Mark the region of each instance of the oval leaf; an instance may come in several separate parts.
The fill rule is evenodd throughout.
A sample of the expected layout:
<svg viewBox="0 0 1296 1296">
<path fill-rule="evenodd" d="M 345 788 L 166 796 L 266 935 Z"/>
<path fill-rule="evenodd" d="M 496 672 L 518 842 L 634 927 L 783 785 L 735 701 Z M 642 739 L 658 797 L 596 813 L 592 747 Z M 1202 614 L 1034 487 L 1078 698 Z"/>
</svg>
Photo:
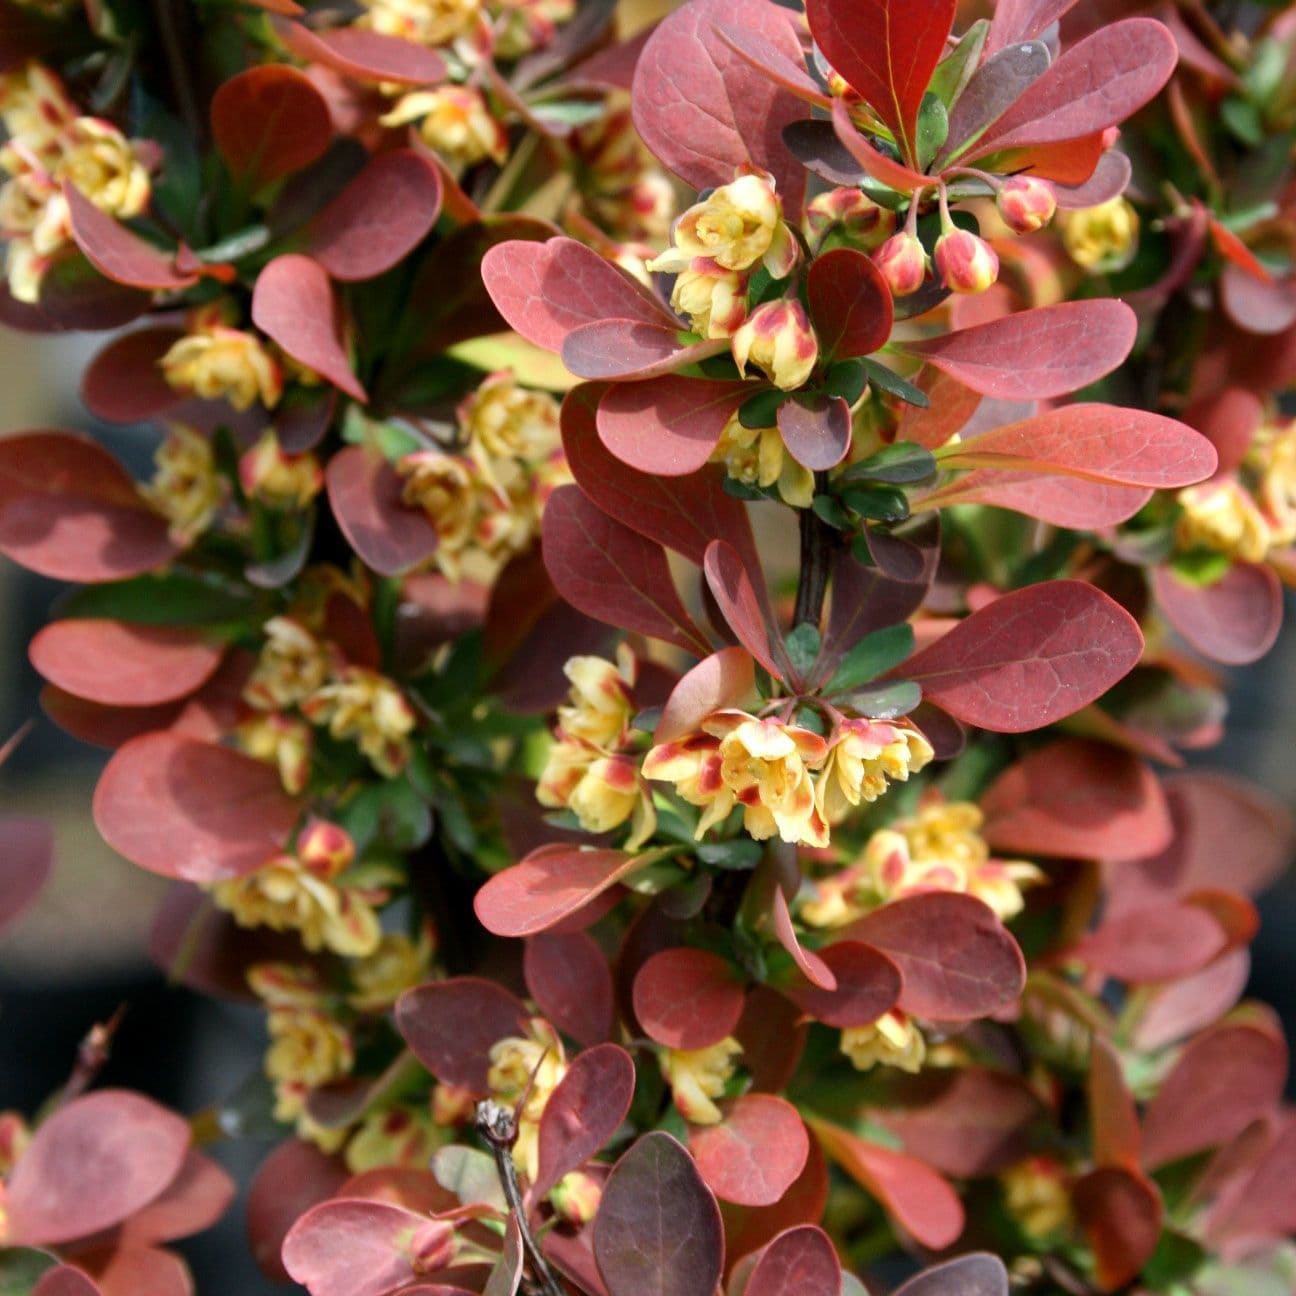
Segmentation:
<svg viewBox="0 0 1296 1296">
<path fill-rule="evenodd" d="M 889 339 L 893 320 L 893 300 L 888 286 L 870 257 L 854 249 L 837 248 L 820 255 L 811 264 L 807 281 L 807 296 L 810 316 L 824 357 L 847 358 L 868 355 L 882 347 Z"/>
<path fill-rule="evenodd" d="M 80 391 L 82 402 L 97 417 L 107 421 L 128 424 L 146 421 L 164 413 L 180 403 L 183 396 L 169 385 L 158 363 L 171 345 L 184 334 L 176 328 L 153 327 L 140 329 L 124 334 L 99 351 L 84 373 Z"/>
<path fill-rule="evenodd" d="M 217 149 L 233 175 L 254 189 L 304 168 L 324 154 L 333 138 L 332 122 L 327 102 L 305 74 L 284 64 L 269 64 L 248 69 L 222 83 L 213 97 L 211 107 L 212 136 Z"/>
<path fill-rule="evenodd" d="M 176 291 L 192 286 L 198 279 L 197 274 L 181 272 L 174 266 L 173 257 L 133 234 L 97 207 L 70 182 L 64 182 L 63 194 L 67 202 L 72 235 L 79 248 L 99 272 L 116 283 L 147 290 Z"/>
<path fill-rule="evenodd" d="M 836 989 L 826 990 L 813 984 L 780 987 L 781 992 L 806 1013 L 826 1025 L 841 1029 L 866 1025 L 873 1022 L 896 1005 L 901 992 L 901 975 L 895 964 L 879 950 L 856 940 L 842 940 L 820 951 L 818 957 L 836 980 Z"/>
<path fill-rule="evenodd" d="M 646 1033 L 657 1042 L 671 1049 L 695 1050 L 712 1046 L 732 1034 L 742 1014 L 745 996 L 743 985 L 725 960 L 704 950 L 680 947 L 661 951 L 650 958 L 640 969 L 633 984 L 633 1011 Z"/>
<path fill-rule="evenodd" d="M 999 1257 L 981 1253 L 961 1257 L 929 1269 L 911 1279 L 898 1289 L 894 1296 L 1009 1296 L 1009 1283 L 1007 1271 Z"/>
<path fill-rule="evenodd" d="M 825 471 L 835 466 L 845 458 L 851 443 L 852 423 L 849 405 L 843 398 L 813 395 L 786 400 L 778 408 L 777 425 L 787 450 L 798 463 L 813 471 Z"/>
<path fill-rule="evenodd" d="M 437 533 L 422 509 L 405 506 L 402 499 L 402 480 L 386 457 L 366 446 L 347 446 L 329 459 L 326 475 L 329 502 L 337 522 L 359 557 L 373 570 L 384 576 L 396 576 L 433 556 L 437 546 Z"/>
<path fill-rule="evenodd" d="M 593 380 L 628 379 L 645 380 L 672 373 L 727 350 L 729 345 L 725 338 L 686 344 L 681 342 L 679 322 L 652 324 L 615 319 L 595 321 L 579 326 L 565 336 L 561 350 L 562 363 L 567 370 L 580 377 Z"/>
<path fill-rule="evenodd" d="M 1282 584 L 1272 569 L 1263 564 L 1234 563 L 1220 580 L 1204 586 L 1181 581 L 1169 566 L 1161 565 L 1152 570 L 1152 584 L 1159 607 L 1173 626 L 1193 647 L 1211 659 L 1231 665 L 1249 664 L 1265 656 L 1275 643 L 1282 626 L 1284 610 Z"/>
<path fill-rule="evenodd" d="M 338 1199 L 320 1203 L 305 1213 L 288 1232 L 283 1245 L 283 1265 L 293 1280 L 308 1287 L 313 1296 L 380 1296 L 405 1287 L 421 1275 L 412 1265 L 412 1238 L 428 1221 L 426 1216 L 386 1202 Z"/>
<path fill-rule="evenodd" d="M 533 935 L 558 925 L 642 865 L 637 858 L 615 850 L 587 850 L 556 844 L 539 848 L 518 863 L 489 879 L 474 898 L 474 909 L 483 926 L 498 936 L 516 937 Z"/>
<path fill-rule="evenodd" d="M 820 1228 L 809 1224 L 787 1230 L 776 1237 L 759 1256 L 744 1289 L 744 1296 L 841 1296 L 842 1268 L 830 1239 Z"/>
<path fill-rule="evenodd" d="M 1200 970 L 1225 950 L 1229 939 L 1217 920 L 1202 908 L 1189 904 L 1171 904 L 1131 911 L 1107 919 L 1068 951 L 1068 957 L 1079 960 L 1093 970 L 1135 984 L 1173 980 Z"/>
<path fill-rule="evenodd" d="M 761 597 L 765 590 L 755 585 L 737 550 L 725 540 L 716 539 L 708 545 L 703 563 L 708 588 L 731 630 L 748 652 L 774 677 L 782 680 L 786 669 L 777 662 L 770 637 L 770 615 L 766 600 Z"/>
<path fill-rule="evenodd" d="M 1159 1192 L 1151 1182 L 1136 1172 L 1118 1168 L 1100 1168 L 1085 1176 L 1073 1187 L 1072 1200 L 1077 1220 L 1087 1236 L 1094 1253 L 1098 1280 L 1104 1290 L 1114 1291 L 1130 1283 L 1155 1252 L 1161 1233 L 1163 1210 Z"/>
<path fill-rule="evenodd" d="M 614 992 L 611 974 L 606 958 L 596 942 L 585 931 L 561 934 L 548 933 L 527 939 L 524 954 L 524 974 L 528 992 L 546 1018 L 565 1033 L 587 1046 L 604 1042 L 612 1034 L 614 1019 Z"/>
<path fill-rule="evenodd" d="M 707 464 L 729 419 L 752 391 L 749 383 L 720 380 L 714 381 L 669 375 L 646 381 L 611 385 L 597 407 L 597 425 L 600 442 L 619 460 L 640 472 L 673 477 L 696 472 Z"/>
<path fill-rule="evenodd" d="M 427 85 L 445 79 L 446 65 L 438 53 L 413 41 L 355 27 L 345 26 L 316 33 L 297 22 L 276 23 L 276 31 L 287 48 L 306 61 L 317 63 L 345 76 L 364 81 L 389 82 L 404 85 Z"/>
<path fill-rule="evenodd" d="M 722 1200 L 749 1207 L 769 1206 L 779 1201 L 802 1173 L 809 1153 L 809 1136 L 797 1109 L 784 1099 L 771 1094 L 751 1093 L 725 1105 L 723 1119 L 719 1124 L 689 1127 L 689 1147 L 703 1179 L 714 1194 Z"/>
<path fill-rule="evenodd" d="M 696 731 L 703 720 L 714 711 L 739 706 L 755 689 L 754 663 L 750 655 L 740 647 L 724 648 L 706 657 L 684 675 L 671 691 L 653 736 L 656 744 L 670 742 Z"/>
<path fill-rule="evenodd" d="M 402 994 L 396 1005 L 396 1025 L 420 1062 L 440 1081 L 480 1094 L 488 1092 L 489 1049 L 501 1039 L 525 1034 L 527 1014 L 521 1002 L 507 990 L 493 982 L 474 977 L 461 977 L 417 987 Z"/>
</svg>

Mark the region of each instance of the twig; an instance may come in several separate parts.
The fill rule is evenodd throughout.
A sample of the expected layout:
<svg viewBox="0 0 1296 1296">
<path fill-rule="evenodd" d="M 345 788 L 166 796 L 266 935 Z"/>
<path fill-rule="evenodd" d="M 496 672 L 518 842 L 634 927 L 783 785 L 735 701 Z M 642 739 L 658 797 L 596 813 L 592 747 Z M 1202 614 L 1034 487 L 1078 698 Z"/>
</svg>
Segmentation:
<svg viewBox="0 0 1296 1296">
<path fill-rule="evenodd" d="M 68 1078 L 58 1096 L 57 1105 L 62 1106 L 78 1097 L 87 1090 L 109 1059 L 112 1041 L 127 1010 L 127 1004 L 122 1003 L 105 1023 L 94 1024 L 78 1046 L 76 1061 Z"/>
<path fill-rule="evenodd" d="M 517 1119 L 513 1111 L 491 1100 L 483 1100 L 476 1108 L 476 1128 L 491 1148 L 506 1201 L 517 1223 L 525 1253 L 541 1296 L 564 1296 L 564 1292 L 547 1263 L 530 1231 L 512 1154 L 518 1133 Z"/>
<path fill-rule="evenodd" d="M 804 509 L 800 515 L 800 574 L 793 621 L 793 625 L 810 624 L 818 627 L 821 621 L 831 562 L 831 547 L 834 542 L 833 530 L 811 509 Z"/>
</svg>

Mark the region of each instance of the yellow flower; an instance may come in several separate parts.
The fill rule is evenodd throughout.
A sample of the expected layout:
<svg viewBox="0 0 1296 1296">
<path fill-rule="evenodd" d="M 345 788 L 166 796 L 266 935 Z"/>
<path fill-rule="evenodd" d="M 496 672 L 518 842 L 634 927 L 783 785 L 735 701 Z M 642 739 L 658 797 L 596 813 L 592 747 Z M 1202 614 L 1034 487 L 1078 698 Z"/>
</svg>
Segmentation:
<svg viewBox="0 0 1296 1296">
<path fill-rule="evenodd" d="M 1018 1162 L 1001 1172 L 999 1179 L 1007 1211 L 1030 1239 L 1040 1240 L 1069 1226 L 1072 1217 L 1070 1193 L 1064 1168 L 1053 1157 L 1035 1156 Z"/>
<path fill-rule="evenodd" d="M 719 711 L 703 721 L 702 732 L 654 747 L 646 756 L 642 770 L 646 778 L 674 783 L 678 794 L 689 803 L 704 808 L 695 833 L 699 839 L 737 805 L 743 806 L 745 831 L 760 841 L 778 835 L 785 841 L 817 846 L 827 845 L 828 829 L 817 809 L 810 771 L 822 764 L 828 749 L 822 738 L 808 730 L 769 719 L 762 720 L 739 711 Z"/>
<path fill-rule="evenodd" d="M 755 364 L 779 388 L 788 391 L 802 386 L 809 378 L 818 360 L 818 342 L 800 300 L 789 298 L 764 303 L 756 309 L 732 336 L 731 344 L 734 361 L 741 372 L 747 373 L 749 364 Z"/>
<path fill-rule="evenodd" d="M 433 1122 L 439 1127 L 449 1128 L 456 1127 L 469 1123 L 475 1117 L 476 1099 L 470 1091 L 451 1085 L 438 1082 L 432 1087 L 431 1102 L 431 1114 Z"/>
<path fill-rule="evenodd" d="M 575 13 L 575 0 L 496 0 L 498 15 L 495 27 L 495 53 L 498 58 L 510 60 L 550 44 L 556 34 L 557 25 L 569 21 Z"/>
<path fill-rule="evenodd" d="M 695 258 L 677 275 L 670 302 L 674 310 L 690 319 L 692 330 L 703 338 L 730 338 L 742 324 L 747 314 L 746 279 L 742 273 L 719 266 L 717 262 L 704 258 Z"/>
<path fill-rule="evenodd" d="M 345 1154 L 346 1165 L 353 1175 L 372 1169 L 391 1166 L 424 1170 L 433 1155 L 447 1140 L 445 1132 L 434 1125 L 427 1115 L 408 1107 L 398 1106 L 384 1111 L 372 1112 L 365 1117 L 347 1143 Z"/>
<path fill-rule="evenodd" d="M 0 76 L 0 118 L 8 141 L 0 150 L 0 166 L 13 173 L 27 165 L 15 154 L 19 150 L 32 158 L 48 163 L 57 158 L 62 148 L 61 141 L 78 114 L 61 81 L 51 70 L 34 61 Z"/>
<path fill-rule="evenodd" d="M 329 995 L 317 969 L 309 965 L 296 965 L 279 962 L 255 964 L 247 969 L 246 977 L 249 987 L 270 1008 L 324 1009 L 329 1000 Z"/>
<path fill-rule="evenodd" d="M 814 496 L 814 475 L 788 454 L 777 426 L 752 429 L 743 426 L 735 414 L 725 426 L 712 458 L 725 466 L 727 474 L 733 479 L 764 488 L 777 484 L 780 497 L 793 508 L 809 508 Z"/>
<path fill-rule="evenodd" d="M 131 145 L 117 129 L 109 123 L 93 117 L 79 117 L 69 127 L 63 141 L 63 155 L 57 170 L 57 179 L 69 182 L 103 212 L 124 219 L 139 215 L 146 208 L 150 194 L 149 176 Z"/>
<path fill-rule="evenodd" d="M 156 470 L 150 482 L 140 487 L 140 493 L 170 522 L 170 534 L 178 543 L 189 544 L 210 527 L 226 496 L 226 483 L 217 470 L 210 443 L 206 437 L 189 426 L 173 425 L 153 456 Z"/>
<path fill-rule="evenodd" d="M 1296 421 L 1289 421 L 1282 426 L 1268 425 L 1259 430 L 1247 462 L 1259 475 L 1258 495 L 1271 530 L 1271 545 L 1286 546 L 1296 541 Z"/>
<path fill-rule="evenodd" d="M 871 908 L 864 900 L 866 875 L 863 867 L 856 867 L 841 870 L 832 876 L 814 881 L 812 898 L 802 902 L 798 909 L 798 917 L 810 926 L 821 928 L 834 928 L 844 926 L 863 916 Z"/>
<path fill-rule="evenodd" d="M 440 563 L 463 549 L 470 541 L 477 517 L 480 489 L 471 459 L 430 450 L 406 454 L 396 464 L 397 473 L 403 478 L 402 499 L 407 506 L 422 509 L 437 532 L 437 556 Z"/>
<path fill-rule="evenodd" d="M 742 1046 L 730 1036 L 713 1045 L 695 1050 L 665 1050 L 661 1056 L 661 1069 L 671 1088 L 674 1105 L 687 1121 L 701 1125 L 718 1124 L 723 1116 L 713 1100 L 722 1097 L 736 1069 L 736 1059 L 742 1052 Z"/>
<path fill-rule="evenodd" d="M 556 1213 L 563 1221 L 578 1226 L 590 1223 L 597 1213 L 601 1201 L 602 1187 L 599 1180 L 581 1171 L 573 1171 L 565 1176 L 550 1192 L 549 1199 Z"/>
<path fill-rule="evenodd" d="M 433 90 L 415 91 L 403 96 L 389 112 L 379 119 L 383 125 L 393 127 L 419 121 L 419 130 L 424 142 L 447 160 L 471 166 L 488 158 L 501 164 L 508 156 L 508 135 L 503 125 L 492 114 L 482 94 L 473 87 L 447 84 Z"/>
<path fill-rule="evenodd" d="M 577 165 L 576 175 L 580 196 L 593 219 L 617 239 L 644 240 L 655 246 L 666 239 L 676 204 L 675 190 L 635 130 L 628 102 L 620 102 L 598 119 L 573 131 L 568 141 Z M 647 282 L 647 273 L 641 264 L 636 276 Z M 647 249 L 647 259 L 651 259 L 652 251 Z"/>
<path fill-rule="evenodd" d="M 281 855 L 249 874 L 215 884 L 211 892 L 214 903 L 231 914 L 240 926 L 251 928 L 264 926 L 276 931 L 297 931 L 306 949 L 316 951 L 325 948 L 346 957 L 368 956 L 377 948 L 382 935 L 377 915 L 370 904 L 353 888 L 340 888 L 310 871 L 291 855 Z"/>
<path fill-rule="evenodd" d="M 1133 261 L 1138 249 L 1139 218 L 1137 211 L 1124 197 L 1117 196 L 1098 206 L 1063 213 L 1062 234 L 1065 249 L 1075 263 L 1090 273 L 1110 273 L 1123 269 Z"/>
<path fill-rule="evenodd" d="M 431 46 L 443 45 L 470 29 L 475 23 L 481 11 L 481 0 L 361 0 L 368 12 L 362 23 L 374 31 Z"/>
<path fill-rule="evenodd" d="M 425 931 L 417 943 L 404 934 L 385 934 L 373 951 L 363 958 L 352 962 L 349 967 L 353 990 L 348 999 L 352 1006 L 362 1012 L 384 1012 L 403 992 L 427 979 L 432 955 L 432 942 Z"/>
<path fill-rule="evenodd" d="M 492 1096 L 505 1106 L 514 1106 L 527 1094 L 518 1122 L 518 1139 L 512 1151 L 517 1168 L 534 1181 L 538 1171 L 538 1142 L 539 1122 L 550 1096 L 566 1074 L 567 1066 L 560 1037 L 549 1023 L 539 1018 L 530 1020 L 528 1037 L 507 1037 L 490 1047 L 488 1083 Z"/>
<path fill-rule="evenodd" d="M 311 728 L 301 720 L 281 712 L 262 712 L 239 724 L 234 735 L 240 748 L 249 756 L 276 765 L 285 791 L 293 795 L 303 792 L 309 781 L 311 754 L 313 744 Z"/>
<path fill-rule="evenodd" d="M 256 665 L 244 689 L 243 697 L 252 707 L 270 711 L 291 707 L 303 701 L 323 686 L 328 677 L 331 663 L 328 648 L 318 641 L 300 621 L 286 616 L 277 616 L 266 622 L 263 628 L 266 638 Z"/>
<path fill-rule="evenodd" d="M 31 1131 L 26 1119 L 16 1111 L 0 1111 L 0 1176 L 8 1176 L 30 1143 Z"/>
<path fill-rule="evenodd" d="M 415 725 L 415 714 L 397 684 L 378 673 L 359 666 L 348 666 L 301 704 L 302 712 L 315 724 L 327 725 L 331 736 L 339 740 L 353 739 L 379 772 L 390 777 L 400 773 L 409 757 L 409 736 Z"/>
<path fill-rule="evenodd" d="M 707 198 L 685 211 L 672 231 L 675 246 L 649 264 L 651 270 L 672 273 L 685 269 L 694 258 L 708 258 L 724 269 L 733 271 L 746 270 L 761 261 L 774 279 L 782 278 L 792 271 L 798 256 L 798 246 L 782 216 L 782 208 L 771 179 L 766 175 L 748 174 L 714 190 Z"/>
<path fill-rule="evenodd" d="M 1245 562 L 1263 562 L 1274 540 L 1270 526 L 1249 492 L 1235 479 L 1227 478 L 1180 490 L 1178 498 L 1182 511 L 1176 529 L 1176 540 L 1182 549 L 1207 548 Z"/>
<path fill-rule="evenodd" d="M 560 446 L 559 405 L 551 395 L 518 387 L 509 371 L 490 374 L 459 406 L 457 417 L 472 457 L 487 473 L 494 459 L 511 458 L 537 464 L 547 458 Z"/>
<path fill-rule="evenodd" d="M 280 509 L 304 509 L 324 487 L 324 475 L 318 460 L 312 452 L 290 454 L 281 449 L 275 429 L 267 428 L 255 445 L 243 454 L 239 461 L 240 482 L 247 495 L 270 507 Z"/>
<path fill-rule="evenodd" d="M 568 702 L 557 709 L 557 727 L 562 737 L 579 739 L 605 751 L 615 750 L 627 740 L 629 727 L 635 713 L 631 692 L 636 678 L 637 664 L 632 652 L 623 645 L 618 651 L 618 663 L 594 656 L 575 656 L 565 663 L 564 672 L 571 685 Z"/>
<path fill-rule="evenodd" d="M 313 1009 L 274 1007 L 267 1014 L 267 1026 L 272 1041 L 264 1062 L 266 1075 L 274 1081 L 296 1081 L 314 1087 L 327 1083 L 349 1073 L 354 1063 L 354 1048 L 348 1032 L 324 1012 Z"/>
<path fill-rule="evenodd" d="M 864 1026 L 842 1030 L 840 1048 L 857 1070 L 865 1071 L 880 1063 L 911 1073 L 920 1072 L 926 1056 L 926 1044 L 921 1032 L 905 1014 L 898 1010 L 890 1010 L 874 1022 Z"/>
<path fill-rule="evenodd" d="M 933 758 L 934 752 L 927 740 L 915 730 L 886 722 L 866 719 L 844 721 L 837 729 L 817 786 L 820 812 L 829 824 L 837 824 L 863 802 L 872 802 L 886 792 L 889 780 L 905 781 L 911 772 L 918 772 Z"/>
<path fill-rule="evenodd" d="M 175 342 L 160 361 L 164 377 L 174 389 L 208 399 L 225 399 L 238 411 L 248 410 L 258 399 L 266 409 L 274 409 L 283 394 L 283 375 L 280 366 L 256 334 L 224 324 L 218 312 L 208 311 L 195 314 L 186 335 Z"/>
</svg>

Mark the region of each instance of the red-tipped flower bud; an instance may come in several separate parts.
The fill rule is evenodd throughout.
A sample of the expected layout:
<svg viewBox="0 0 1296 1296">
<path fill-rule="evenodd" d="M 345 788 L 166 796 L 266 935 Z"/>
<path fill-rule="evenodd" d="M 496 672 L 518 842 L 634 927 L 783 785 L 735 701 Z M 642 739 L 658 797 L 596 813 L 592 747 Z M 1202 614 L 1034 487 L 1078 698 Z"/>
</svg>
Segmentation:
<svg viewBox="0 0 1296 1296">
<path fill-rule="evenodd" d="M 873 260 L 895 297 L 908 296 L 918 291 L 922 286 L 931 267 L 930 259 L 918 238 L 908 232 L 901 232 L 888 239 L 873 255 Z"/>
<path fill-rule="evenodd" d="M 779 389 L 790 390 L 802 386 L 810 377 L 818 358 L 817 340 L 804 309 L 798 300 L 792 298 L 767 302 L 757 308 L 731 339 L 732 353 L 739 370 L 746 374 L 749 364 L 755 364 Z"/>
<path fill-rule="evenodd" d="M 313 818 L 302 831 L 297 840 L 297 855 L 302 864 L 312 872 L 326 879 L 334 877 L 349 867 L 355 857 L 355 848 L 351 837 L 339 824 Z"/>
<path fill-rule="evenodd" d="M 966 230 L 953 228 L 939 237 L 935 246 L 934 258 L 937 272 L 944 286 L 954 293 L 976 294 L 984 291 L 997 281 L 999 270 L 999 261 L 997 255 L 987 242 Z"/>
<path fill-rule="evenodd" d="M 1052 187 L 1044 181 L 1033 177 L 1019 176 L 1008 180 L 999 188 L 996 198 L 998 210 L 1003 220 L 1014 233 L 1024 235 L 1036 232 L 1051 221 L 1056 210 L 1056 199 Z"/>
</svg>

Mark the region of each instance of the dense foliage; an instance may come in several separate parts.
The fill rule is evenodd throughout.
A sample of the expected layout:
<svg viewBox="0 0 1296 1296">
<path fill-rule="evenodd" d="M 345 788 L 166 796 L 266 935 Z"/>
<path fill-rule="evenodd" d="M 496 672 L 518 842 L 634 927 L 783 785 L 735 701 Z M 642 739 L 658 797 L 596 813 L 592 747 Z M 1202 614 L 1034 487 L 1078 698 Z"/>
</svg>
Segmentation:
<svg viewBox="0 0 1296 1296">
<path fill-rule="evenodd" d="M 1272 1012 L 1244 996 L 1257 893 L 1285 867 L 1293 836 L 1284 812 L 1228 774 L 1180 768 L 1221 736 L 1226 701 L 1213 663 L 1253 663 L 1273 645 L 1296 560 L 1296 431 L 1278 402 L 1296 383 L 1296 8 L 1250 2 L 1099 0 L 688 0 L 634 35 L 611 0 L 373 0 L 303 9 L 291 0 L 0 0 L 2 322 L 32 332 L 109 331 L 80 388 L 97 419 L 158 428 L 154 474 L 142 483 L 87 435 L 40 429 L 0 439 L 0 553 L 71 588 L 29 648 L 49 721 L 111 752 L 93 800 L 96 826 L 121 856 L 175 882 L 153 926 L 153 956 L 180 983 L 264 1008 L 266 1063 L 221 1109 L 185 1120 L 144 1097 L 94 1084 L 113 1024 L 93 1029 L 69 1082 L 39 1113 L 0 1115 L 0 1289 L 15 1296 L 184 1296 L 192 1279 L 166 1243 L 211 1225 L 234 1189 L 205 1147 L 230 1130 L 275 1137 L 250 1192 L 249 1242 L 266 1273 L 322 1296 L 858 1296 L 910 1272 L 903 1296 L 1268 1295 L 1296 1283 L 1296 1121 L 1282 1105 L 1288 1050 Z M 48 829 L 7 818 L 0 921 L 18 917 L 50 867 Z"/>
</svg>

